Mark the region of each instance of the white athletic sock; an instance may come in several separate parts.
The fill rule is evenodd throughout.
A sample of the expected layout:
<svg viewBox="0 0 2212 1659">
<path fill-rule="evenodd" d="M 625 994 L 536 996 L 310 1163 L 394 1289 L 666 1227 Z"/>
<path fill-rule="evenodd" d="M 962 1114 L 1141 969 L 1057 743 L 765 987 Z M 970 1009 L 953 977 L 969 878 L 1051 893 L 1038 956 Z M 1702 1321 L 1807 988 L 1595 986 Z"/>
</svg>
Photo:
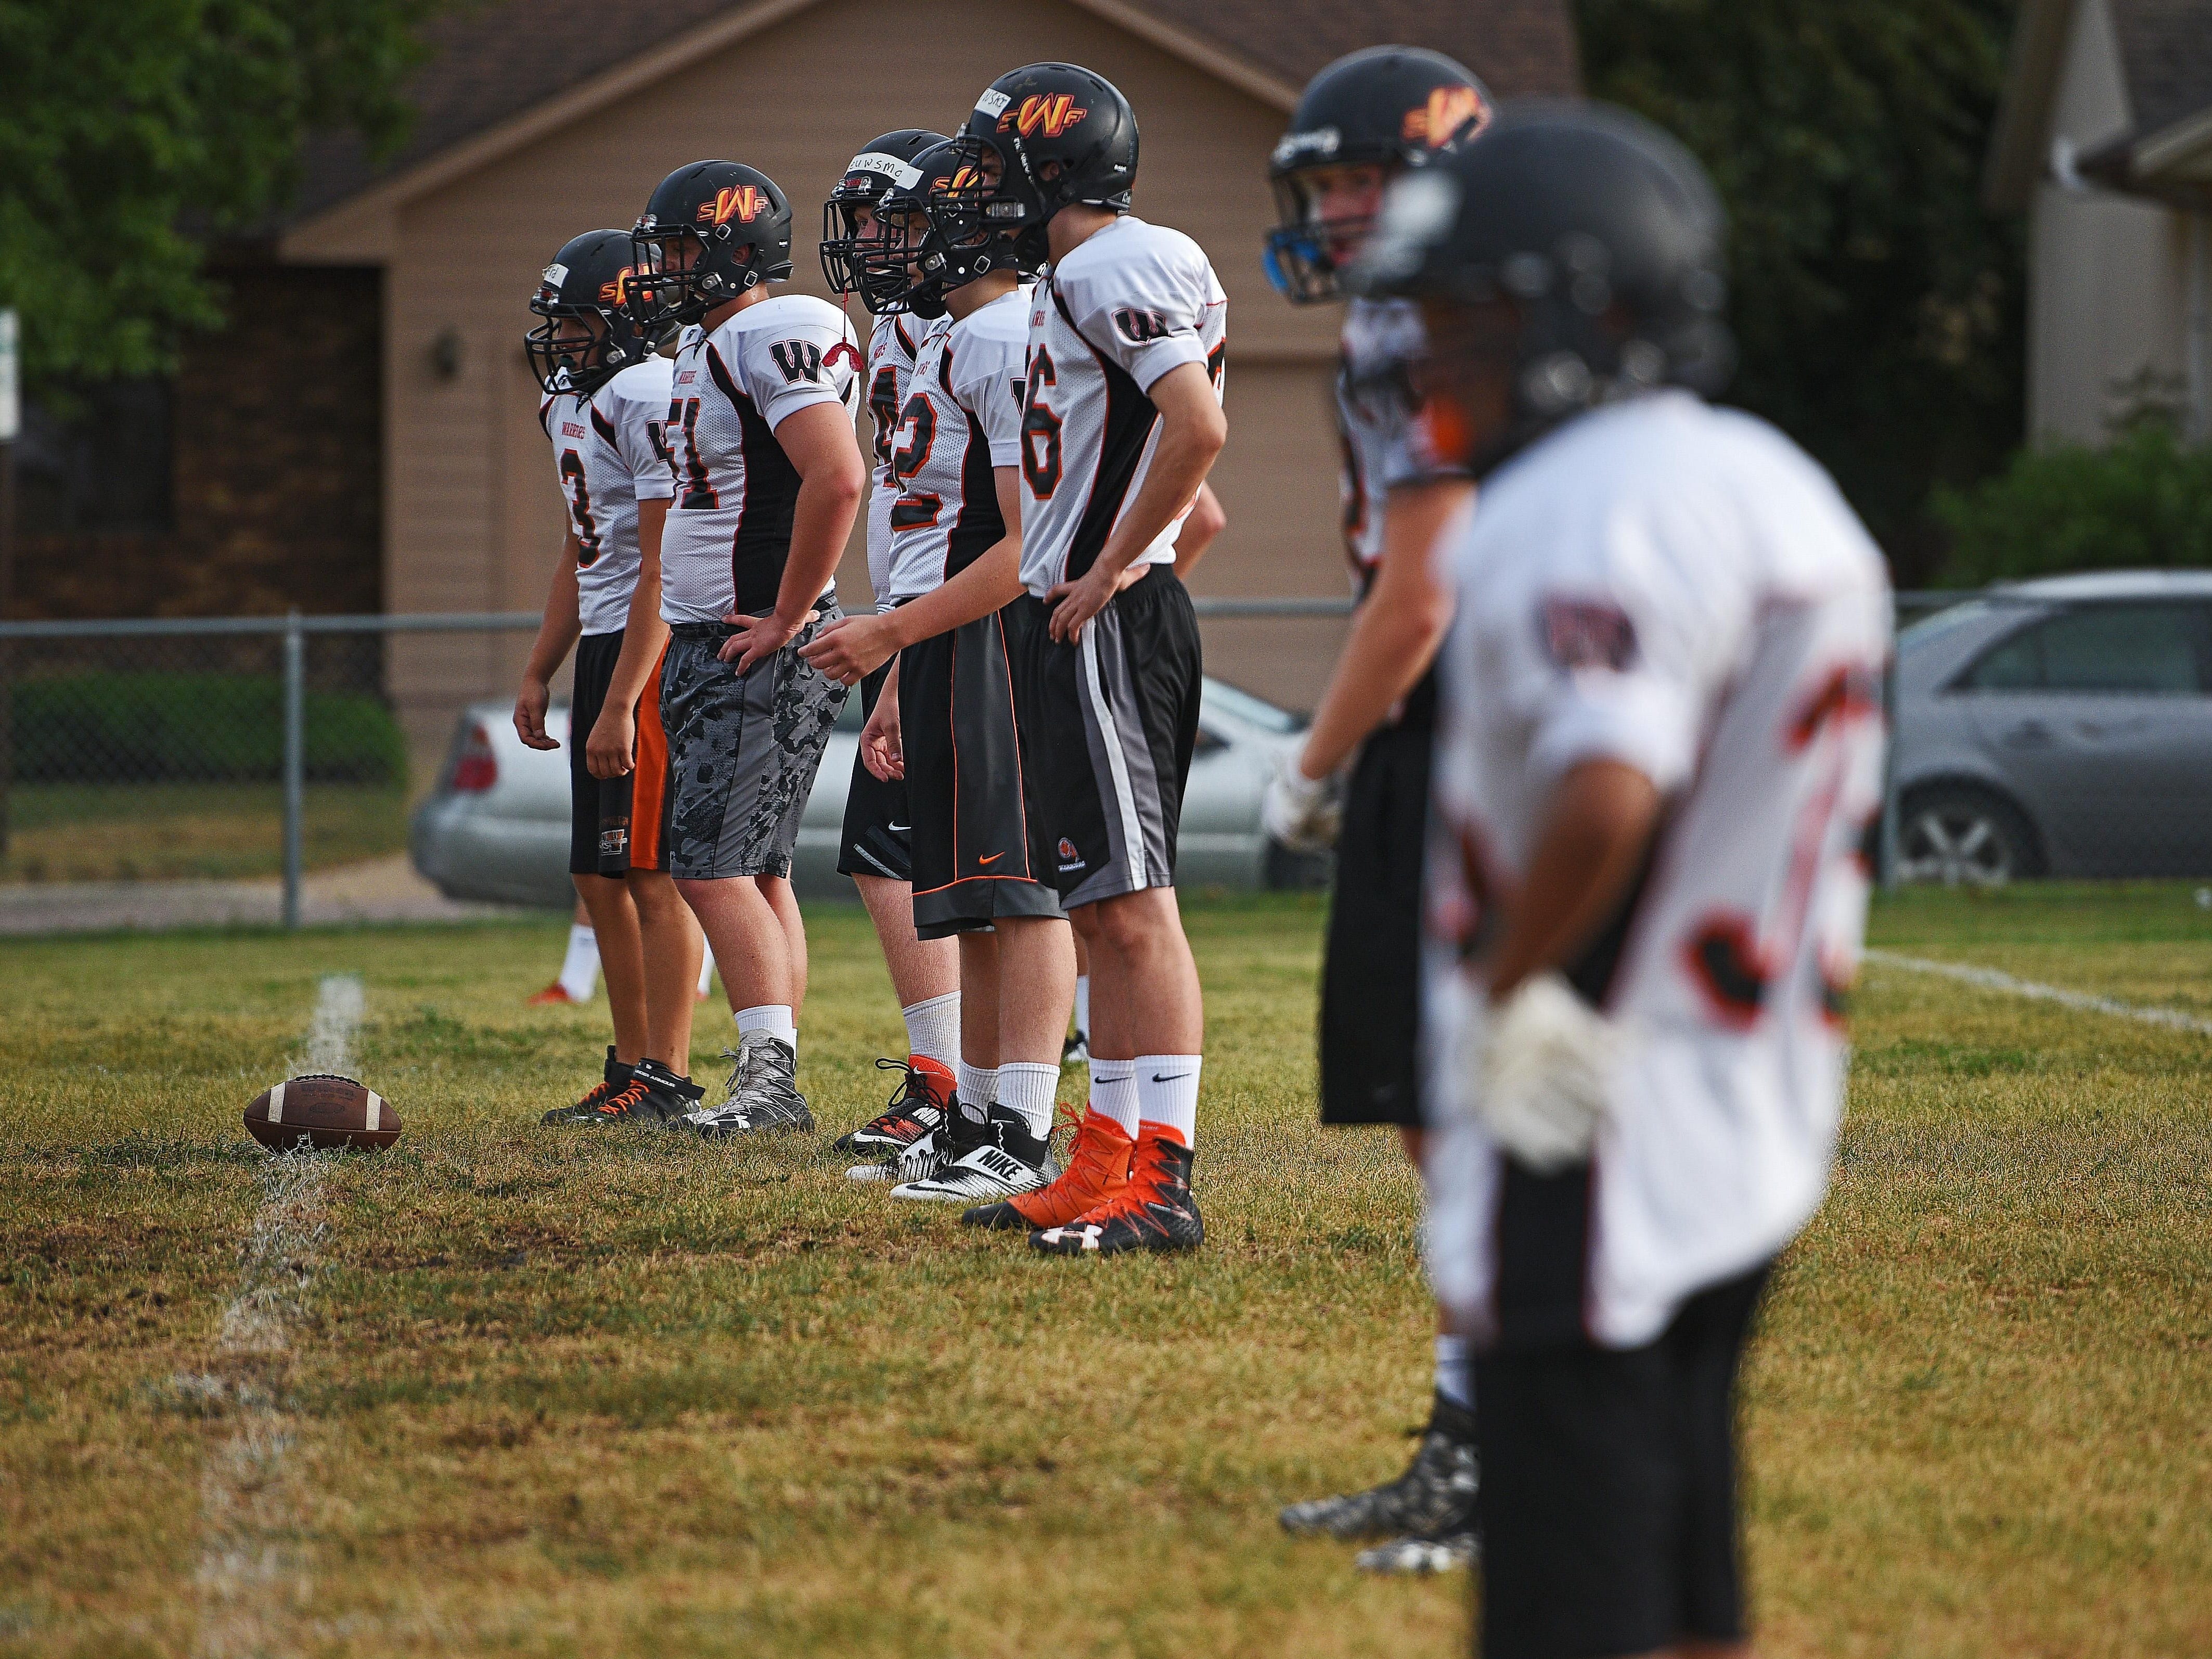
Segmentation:
<svg viewBox="0 0 2212 1659">
<path fill-rule="evenodd" d="M 1094 1058 L 1091 1063 L 1090 1107 L 1112 1120 L 1133 1139 L 1139 1126 L 1139 1107 L 1134 1079 L 1136 1061 L 1128 1059 L 1104 1060 Z"/>
<path fill-rule="evenodd" d="M 1473 1401 L 1468 1343 L 1464 1336 L 1440 1333 L 1434 1340 L 1436 1391 L 1441 1395 L 1458 1407 L 1472 1409 Z"/>
<path fill-rule="evenodd" d="M 1087 1045 L 1090 1026 L 1091 978 L 1087 974 L 1077 976 L 1073 1014 L 1073 1023 L 1076 1032 L 1084 1037 Z"/>
<path fill-rule="evenodd" d="M 957 1067 L 959 1058 L 960 993 L 954 991 L 903 1007 L 902 1011 L 908 1033 L 910 1054 L 933 1059 L 950 1068 Z"/>
<path fill-rule="evenodd" d="M 704 945 L 702 964 L 696 988 L 696 995 L 702 1000 L 709 994 L 715 968 L 715 962 L 711 945 Z"/>
<path fill-rule="evenodd" d="M 1042 1139 L 1048 1139 L 1052 1130 L 1055 1093 L 1060 1072 L 1057 1063 L 1016 1062 L 1003 1063 L 996 1073 L 997 1098 L 1000 1105 L 1019 1113 L 1025 1121 L 1030 1133 Z"/>
<path fill-rule="evenodd" d="M 594 927 L 588 924 L 572 923 L 565 959 L 557 981 L 572 1000 L 580 1003 L 590 1000 L 594 994 L 600 963 Z"/>
<path fill-rule="evenodd" d="M 964 1115 L 980 1122 L 988 1114 L 988 1108 L 994 1097 L 998 1072 L 997 1068 L 983 1068 L 972 1066 L 963 1058 L 957 1064 L 957 1071 L 958 1099 Z"/>
<path fill-rule="evenodd" d="M 738 1011 L 733 1017 L 740 1038 L 750 1032 L 763 1032 L 785 1042 L 796 1054 L 798 1040 L 792 1009 L 787 1005 L 761 1005 Z"/>
<path fill-rule="evenodd" d="M 1202 1056 L 1195 1054 L 1140 1055 L 1136 1061 L 1135 1085 L 1140 1123 L 1176 1130 L 1186 1147 L 1194 1146 L 1194 1121 Z"/>
</svg>

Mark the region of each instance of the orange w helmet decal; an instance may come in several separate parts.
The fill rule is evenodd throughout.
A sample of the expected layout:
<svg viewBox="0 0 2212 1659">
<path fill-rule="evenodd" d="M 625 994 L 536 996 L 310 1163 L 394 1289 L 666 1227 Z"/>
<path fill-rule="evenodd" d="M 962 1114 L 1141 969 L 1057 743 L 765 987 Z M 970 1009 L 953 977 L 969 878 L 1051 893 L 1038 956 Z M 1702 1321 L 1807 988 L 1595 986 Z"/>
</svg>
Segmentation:
<svg viewBox="0 0 2212 1659">
<path fill-rule="evenodd" d="M 1425 104 L 1408 111 L 1404 118 L 1401 136 L 1406 142 L 1422 142 L 1432 149 L 1440 149 L 1462 135 L 1462 128 L 1478 131 L 1490 113 L 1475 88 L 1464 84 L 1433 88 Z"/>
<path fill-rule="evenodd" d="M 1088 108 L 1073 106 L 1072 93 L 1026 95 L 1018 108 L 1006 111 L 998 124 L 999 131 L 1016 130 L 1025 137 L 1042 131 L 1045 137 L 1057 137 L 1087 117 Z"/>
<path fill-rule="evenodd" d="M 757 185 L 745 185 L 719 189 L 713 201 L 701 203 L 696 216 L 701 221 L 719 226 L 734 218 L 749 224 L 768 207 L 768 198 Z"/>
</svg>

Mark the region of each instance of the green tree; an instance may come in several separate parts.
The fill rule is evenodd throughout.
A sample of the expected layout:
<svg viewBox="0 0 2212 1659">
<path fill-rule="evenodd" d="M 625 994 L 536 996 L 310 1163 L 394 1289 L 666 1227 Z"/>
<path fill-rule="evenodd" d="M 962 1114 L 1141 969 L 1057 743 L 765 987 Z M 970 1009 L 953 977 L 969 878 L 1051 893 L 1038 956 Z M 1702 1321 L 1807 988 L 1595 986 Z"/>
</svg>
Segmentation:
<svg viewBox="0 0 2212 1659">
<path fill-rule="evenodd" d="M 2025 283 L 2020 228 L 1990 220 L 1978 204 L 1979 181 L 2015 0 L 1577 0 L 1588 91 L 1638 110 L 1680 137 L 1711 169 L 1732 214 L 1732 313 L 1742 362 L 1729 398 L 1777 422 L 1828 467 L 1887 549 L 1901 584 L 1923 582 L 1942 556 L 1944 536 L 1930 507 L 1937 486 L 1968 484 L 1996 471 L 2021 438 L 2021 313 Z"/>
<path fill-rule="evenodd" d="M 415 31 L 431 0 L 0 0 L 0 302 L 23 313 L 24 376 L 33 392 L 57 380 L 155 374 L 171 367 L 180 332 L 220 324 L 219 290 L 204 272 L 204 245 L 212 237 L 249 231 L 283 206 L 295 185 L 300 145 L 311 128 L 353 126 L 382 153 L 400 141 L 407 113 L 398 85 L 416 56 Z"/>
</svg>

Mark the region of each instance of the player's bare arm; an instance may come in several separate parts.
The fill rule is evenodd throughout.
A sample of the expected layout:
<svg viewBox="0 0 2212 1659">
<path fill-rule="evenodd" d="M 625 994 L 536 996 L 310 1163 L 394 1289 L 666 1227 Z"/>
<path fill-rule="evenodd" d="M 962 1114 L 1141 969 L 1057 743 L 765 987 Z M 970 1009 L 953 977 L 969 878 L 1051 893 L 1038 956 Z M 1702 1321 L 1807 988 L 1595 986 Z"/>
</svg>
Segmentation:
<svg viewBox="0 0 2212 1659">
<path fill-rule="evenodd" d="M 579 586 L 576 574 L 580 549 L 573 530 L 564 538 L 562 550 L 548 595 L 540 627 L 524 672 L 513 718 L 520 738 L 525 744 L 537 750 L 557 750 L 560 743 L 546 735 L 544 721 L 550 699 L 550 682 L 580 635 Z"/>
<path fill-rule="evenodd" d="M 1070 641 L 1114 597 L 1124 572 L 1165 532 L 1184 504 L 1192 501 L 1226 442 L 1227 422 L 1205 365 L 1186 362 L 1155 380 L 1148 394 L 1160 413 L 1158 443 L 1140 488 L 1088 572 L 1079 580 L 1057 585 L 1045 596 L 1054 609 L 1048 628 L 1054 641 Z"/>
<path fill-rule="evenodd" d="M 795 637 L 806 624 L 817 600 L 831 579 L 868 483 L 867 473 L 854 436 L 850 412 L 841 404 L 822 403 L 795 410 L 775 428 L 775 436 L 802 479 L 794 506 L 790 545 L 774 610 L 762 618 L 733 613 L 726 618 L 734 629 L 718 653 L 741 674 Z"/>
<path fill-rule="evenodd" d="M 1373 588 L 1360 605 L 1297 765 L 1306 781 L 1322 780 L 1337 770 L 1427 672 L 1450 624 L 1453 602 L 1432 556 L 1440 534 L 1471 504 L 1474 486 L 1463 479 L 1443 479 L 1395 488 L 1389 492 L 1382 555 Z"/>
<path fill-rule="evenodd" d="M 1492 1000 L 1501 1001 L 1528 977 L 1571 962 L 1617 907 L 1641 866 L 1657 823 L 1662 798 L 1650 779 L 1634 767 L 1610 757 L 1578 763 L 1564 775 L 1553 793 L 1523 883 L 1504 903 L 1504 932 L 1480 968 Z"/>
<path fill-rule="evenodd" d="M 669 505 L 667 499 L 641 498 L 637 504 L 640 568 L 623 633 L 623 641 L 603 711 L 586 741 L 586 768 L 595 778 L 611 779 L 625 775 L 634 769 L 636 705 L 667 638 L 667 624 L 660 618 L 660 541 Z"/>
<path fill-rule="evenodd" d="M 1008 533 L 941 586 L 908 604 L 871 616 L 847 617 L 829 625 L 800 653 L 818 671 L 847 684 L 856 683 L 901 649 L 1005 608 L 1024 591 L 1019 575 L 1021 551 L 1019 469 L 1012 467 L 994 468 L 995 494 Z"/>
<path fill-rule="evenodd" d="M 1186 580 L 1226 526 L 1226 514 L 1209 484 L 1201 484 L 1177 535 L 1174 568 L 1178 579 Z"/>
</svg>

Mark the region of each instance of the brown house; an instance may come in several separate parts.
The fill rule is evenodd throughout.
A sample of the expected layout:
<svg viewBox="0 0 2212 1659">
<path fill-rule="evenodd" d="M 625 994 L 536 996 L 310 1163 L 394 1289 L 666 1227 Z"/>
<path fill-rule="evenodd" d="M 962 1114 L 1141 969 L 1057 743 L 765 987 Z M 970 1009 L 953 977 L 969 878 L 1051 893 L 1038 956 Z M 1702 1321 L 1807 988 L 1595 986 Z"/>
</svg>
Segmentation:
<svg viewBox="0 0 2212 1659">
<path fill-rule="evenodd" d="M 508 0 L 442 21 L 410 91 L 420 115 L 406 152 L 374 171 L 346 143 L 319 147 L 300 205 L 275 245 L 282 265 L 380 295 L 380 422 L 377 499 L 359 502 L 349 529 L 380 544 L 380 602 L 392 611 L 536 609 L 563 525 L 520 341 L 536 275 L 564 240 L 593 226 L 627 227 L 666 171 L 705 155 L 744 160 L 776 178 L 795 204 L 794 287 L 824 293 L 815 249 L 820 200 L 857 147 L 890 125 L 954 126 L 991 78 L 1025 60 L 1060 58 L 1098 69 L 1131 97 L 1144 133 L 1137 211 L 1194 234 L 1209 252 L 1230 295 L 1229 447 L 1213 477 L 1231 526 L 1198 579 L 1200 592 L 1228 594 L 1342 594 L 1334 441 L 1325 411 L 1338 313 L 1288 306 L 1265 283 L 1258 254 L 1273 212 L 1265 160 L 1304 80 L 1341 52 L 1393 40 L 1434 46 L 1463 59 L 1503 95 L 1573 90 L 1577 64 L 1565 0 L 945 0 L 922 8 L 879 0 L 645 0 L 613 8 L 568 0 Z M 459 698 L 506 690 L 526 641 L 405 641 L 388 657 L 389 689 L 416 729 L 429 736 Z M 1210 667 L 1262 693 L 1299 702 L 1316 696 L 1340 629 L 1335 623 L 1222 623 L 1209 627 Z M 867 593 L 857 538 L 841 574 L 849 605 Z M 318 580 L 295 592 L 369 592 L 369 583 Z M 299 376 L 279 371 L 287 396 L 298 395 Z"/>
</svg>

